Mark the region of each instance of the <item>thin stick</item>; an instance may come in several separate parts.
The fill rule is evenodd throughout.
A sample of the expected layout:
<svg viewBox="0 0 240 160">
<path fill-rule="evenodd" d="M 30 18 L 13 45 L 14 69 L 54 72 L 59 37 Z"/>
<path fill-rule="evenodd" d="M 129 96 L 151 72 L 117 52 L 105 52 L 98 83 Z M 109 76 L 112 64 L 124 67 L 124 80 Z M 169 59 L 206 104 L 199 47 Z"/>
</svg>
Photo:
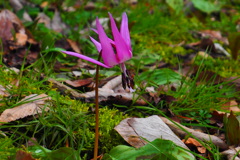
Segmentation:
<svg viewBox="0 0 240 160">
<path fill-rule="evenodd" d="M 99 76 L 99 67 L 97 64 L 96 70 L 95 85 L 95 123 L 96 121 L 95 128 L 95 136 L 94 151 L 94 160 L 97 160 L 98 152 L 98 148 L 99 132 L 99 107 L 98 96 L 98 92 Z M 101 54 L 99 54 L 98 60 L 100 60 L 101 56 Z"/>
</svg>

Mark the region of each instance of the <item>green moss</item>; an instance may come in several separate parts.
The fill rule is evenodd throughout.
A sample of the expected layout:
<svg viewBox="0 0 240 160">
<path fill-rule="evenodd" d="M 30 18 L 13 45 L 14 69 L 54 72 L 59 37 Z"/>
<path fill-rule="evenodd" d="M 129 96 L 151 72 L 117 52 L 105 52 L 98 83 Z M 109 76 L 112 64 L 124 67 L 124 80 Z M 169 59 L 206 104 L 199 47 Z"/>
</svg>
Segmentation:
<svg viewBox="0 0 240 160">
<path fill-rule="evenodd" d="M 0 159 L 2 160 L 6 160 L 10 157 L 8 156 L 11 156 L 15 154 L 17 149 L 13 146 L 13 140 L 7 137 L 3 138 L 0 138 L 0 143 L 1 141 L 0 146 Z"/>
<path fill-rule="evenodd" d="M 210 70 L 218 74 L 223 77 L 227 77 L 236 76 L 240 75 L 240 69 L 239 62 L 234 60 L 228 59 L 214 58 L 216 59 L 211 58 L 202 60 L 204 59 L 201 57 L 196 57 L 194 63 L 195 64 L 199 66 L 202 65 L 208 70 Z"/>
<path fill-rule="evenodd" d="M 100 111 L 100 144 L 102 147 L 101 149 L 103 153 L 110 151 L 113 147 L 124 143 L 124 141 L 122 137 L 114 130 L 114 127 L 120 123 L 123 119 L 127 118 L 127 115 L 123 115 L 123 113 L 118 111 L 119 110 L 115 109 L 102 108 Z"/>
<path fill-rule="evenodd" d="M 106 107 L 104 108 L 100 108 L 100 118 L 99 116 L 100 124 L 100 135 L 99 139 L 100 143 L 100 152 L 103 153 L 109 152 L 113 147 L 124 143 L 124 141 L 122 137 L 114 130 L 114 127 L 120 123 L 123 119 L 127 118 L 127 115 L 123 115 L 123 113 L 118 111 L 117 109 L 110 109 Z M 93 127 L 95 126 L 95 119 L 93 116 L 88 123 Z"/>
</svg>

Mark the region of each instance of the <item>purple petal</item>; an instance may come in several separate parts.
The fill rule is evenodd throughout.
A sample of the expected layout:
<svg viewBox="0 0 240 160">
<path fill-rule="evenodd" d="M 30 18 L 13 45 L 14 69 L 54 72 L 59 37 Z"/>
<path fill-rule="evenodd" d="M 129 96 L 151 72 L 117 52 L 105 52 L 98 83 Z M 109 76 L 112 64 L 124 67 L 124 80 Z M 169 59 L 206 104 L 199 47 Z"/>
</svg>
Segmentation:
<svg viewBox="0 0 240 160">
<path fill-rule="evenodd" d="M 117 62 L 122 63 L 128 60 L 132 57 L 132 53 L 129 49 L 125 41 L 121 35 L 118 30 L 115 22 L 111 14 L 109 13 L 110 20 L 112 32 L 114 39 L 116 48 L 117 56 L 119 61 Z"/>
<path fill-rule="evenodd" d="M 98 19 L 97 17 L 96 21 L 97 31 L 99 36 L 99 40 L 101 44 L 102 48 L 102 57 L 104 62 L 107 66 L 111 66 L 111 67 L 118 64 L 118 61 L 116 56 L 114 52 L 111 44 L 108 37 L 107 36 L 103 28 Z"/>
<path fill-rule="evenodd" d="M 109 40 L 111 44 L 115 45 L 115 43 L 112 39 L 108 38 L 108 40 Z M 98 31 L 96 29 L 92 28 L 90 29 L 92 30 L 96 33 L 98 34 Z"/>
<path fill-rule="evenodd" d="M 122 21 L 121 23 L 120 32 L 128 47 L 130 51 L 132 51 L 131 44 L 130 36 L 129 32 L 128 23 L 128 18 L 126 13 L 124 12 L 122 16 Z"/>
<path fill-rule="evenodd" d="M 106 68 L 110 68 L 113 66 L 109 66 L 102 63 L 96 60 L 81 54 L 75 52 L 67 51 L 60 51 L 62 52 L 69 55 L 77 57 L 81 59 L 83 59 L 98 65 Z"/>
<path fill-rule="evenodd" d="M 90 38 L 93 43 L 96 47 L 99 53 L 100 53 L 102 48 L 100 43 L 90 36 Z"/>
</svg>

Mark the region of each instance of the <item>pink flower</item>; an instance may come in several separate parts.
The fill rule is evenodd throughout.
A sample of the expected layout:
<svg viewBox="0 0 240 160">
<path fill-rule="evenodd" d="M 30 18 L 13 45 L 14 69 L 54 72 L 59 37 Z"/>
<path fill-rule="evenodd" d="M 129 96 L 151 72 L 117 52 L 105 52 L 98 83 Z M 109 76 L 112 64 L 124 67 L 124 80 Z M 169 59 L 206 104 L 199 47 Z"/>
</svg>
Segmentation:
<svg viewBox="0 0 240 160">
<path fill-rule="evenodd" d="M 124 62 L 132 58 L 132 51 L 130 37 L 128 26 L 128 19 L 126 13 L 123 13 L 122 18 L 121 26 L 120 29 L 120 33 L 113 18 L 111 14 L 109 13 L 112 34 L 113 36 L 113 40 L 107 37 L 107 36 L 103 28 L 98 19 L 97 17 L 96 20 L 96 25 L 97 29 L 92 30 L 98 34 L 99 41 L 98 41 L 91 37 L 90 38 L 94 45 L 95 45 L 103 60 L 103 63 L 101 62 L 81 54 L 73 52 L 67 51 L 62 51 L 63 53 L 77 57 L 88 61 L 96 64 L 103 67 L 107 68 L 111 68 L 114 66 L 119 64 L 121 69 L 123 73 L 123 84 L 124 82 L 123 87 L 126 88 L 126 83 L 129 88 L 131 88 L 131 83 L 133 83 L 132 79 L 130 78 L 128 73 L 124 64 Z"/>
</svg>

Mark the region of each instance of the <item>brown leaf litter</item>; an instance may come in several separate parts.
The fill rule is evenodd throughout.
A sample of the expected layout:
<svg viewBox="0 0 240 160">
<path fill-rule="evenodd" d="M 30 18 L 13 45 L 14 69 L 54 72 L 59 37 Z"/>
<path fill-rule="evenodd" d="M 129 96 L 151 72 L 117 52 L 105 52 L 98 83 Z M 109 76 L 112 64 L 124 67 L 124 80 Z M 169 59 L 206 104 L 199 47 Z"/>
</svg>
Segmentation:
<svg viewBox="0 0 240 160">
<path fill-rule="evenodd" d="M 46 107 L 45 106 L 47 100 L 51 100 L 52 99 L 45 94 L 38 95 L 34 94 L 33 94 L 26 97 L 19 102 L 19 105 L 13 108 L 9 109 L 7 109 L 1 114 L 0 119 L 0 123 L 12 122 L 18 119 L 24 118 L 28 116 L 32 116 L 37 114 L 41 114 L 43 111 L 48 111 L 49 109 L 50 108 Z"/>
<path fill-rule="evenodd" d="M 2 42 L 2 46 L 1 44 L 0 49 L 4 51 L 4 62 L 8 64 L 10 66 L 16 66 L 21 65 L 24 57 L 28 50 L 27 63 L 30 62 L 34 62 L 36 59 L 38 55 L 36 50 L 38 49 L 38 44 L 34 39 L 31 33 L 27 30 L 26 30 L 21 21 L 14 13 L 9 10 L 5 9 L 4 9 L 0 11 L 0 29 L 1 27 L 0 34 L 0 38 Z M 31 49 L 34 48 L 34 51 Z"/>
</svg>

